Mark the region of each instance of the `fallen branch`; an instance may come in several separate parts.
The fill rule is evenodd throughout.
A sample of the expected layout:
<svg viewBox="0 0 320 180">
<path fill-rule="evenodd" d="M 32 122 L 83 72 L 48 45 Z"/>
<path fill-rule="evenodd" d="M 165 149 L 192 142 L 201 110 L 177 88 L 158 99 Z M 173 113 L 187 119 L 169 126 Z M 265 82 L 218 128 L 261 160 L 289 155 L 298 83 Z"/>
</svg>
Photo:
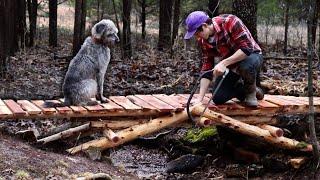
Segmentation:
<svg viewBox="0 0 320 180">
<path fill-rule="evenodd" d="M 119 141 L 119 137 L 110 129 L 105 129 L 103 132 L 104 136 L 105 136 L 110 140 L 115 143 L 117 143 Z"/>
<path fill-rule="evenodd" d="M 129 128 L 119 131 L 116 133 L 119 138 L 120 136 L 120 140 L 116 143 L 115 143 L 104 137 L 96 140 L 90 141 L 88 142 L 72 148 L 68 149 L 67 152 L 74 154 L 87 149 L 90 147 L 97 147 L 102 149 L 100 150 L 104 150 L 109 148 L 118 146 L 127 142 L 135 139 L 142 136 L 153 133 L 160 130 L 161 129 L 180 123 L 187 120 L 188 116 L 186 110 L 184 110 L 184 111 L 172 114 L 171 116 L 162 117 L 151 120 L 149 122 L 142 124 L 133 126 Z"/>
<path fill-rule="evenodd" d="M 306 144 L 306 146 L 300 147 L 301 143 L 298 141 L 284 137 L 276 137 L 272 136 L 270 132 L 268 130 L 262 129 L 256 126 L 244 123 L 240 121 L 234 119 L 230 117 L 210 110 L 206 110 L 203 115 L 203 116 L 212 120 L 217 124 L 225 127 L 230 128 L 238 132 L 254 137 L 259 137 L 270 143 L 282 148 L 294 150 L 310 151 L 311 152 L 312 151 L 312 147 L 310 144 Z M 205 107 L 201 105 L 196 105 L 198 106 L 192 107 L 192 113 L 195 115 L 201 115 Z"/>
<path fill-rule="evenodd" d="M 88 130 L 90 127 L 90 123 L 86 123 L 86 124 L 73 128 L 71 128 L 67 130 L 61 132 L 44 138 L 38 140 L 37 143 L 40 143 L 45 144 L 49 142 L 55 141 L 59 139 L 62 139 L 72 136 L 77 133 Z"/>
<path fill-rule="evenodd" d="M 282 137 L 284 133 L 285 132 L 281 129 L 277 127 L 272 126 L 264 124 L 263 125 L 259 125 L 260 128 L 264 129 L 269 131 L 272 136 L 277 137 Z"/>
</svg>

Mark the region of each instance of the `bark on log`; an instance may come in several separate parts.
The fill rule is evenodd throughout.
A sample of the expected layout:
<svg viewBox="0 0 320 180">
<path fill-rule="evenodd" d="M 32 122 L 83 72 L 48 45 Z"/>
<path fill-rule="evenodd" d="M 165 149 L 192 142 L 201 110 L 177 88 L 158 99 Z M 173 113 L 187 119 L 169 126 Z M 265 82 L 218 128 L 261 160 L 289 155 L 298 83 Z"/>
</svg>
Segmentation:
<svg viewBox="0 0 320 180">
<path fill-rule="evenodd" d="M 116 143 L 121 139 L 110 129 L 105 129 L 103 132 L 104 136 L 105 136 L 110 140 L 115 143 Z"/>
<path fill-rule="evenodd" d="M 87 149 L 92 146 L 93 147 L 97 147 L 102 149 L 100 150 L 104 150 L 109 148 L 118 146 L 127 142 L 135 139 L 142 136 L 153 133 L 159 130 L 182 122 L 187 120 L 188 116 L 186 110 L 184 110 L 184 111 L 172 114 L 171 116 L 162 117 L 151 120 L 148 122 L 140 125 L 136 125 L 126 129 L 119 131 L 116 133 L 120 138 L 120 140 L 116 143 L 114 143 L 105 137 L 85 143 L 75 147 L 68 149 L 67 152 L 74 154 Z"/>
<path fill-rule="evenodd" d="M 46 144 L 46 143 L 54 141 L 60 139 L 66 138 L 72 136 L 76 133 L 88 130 L 90 127 L 90 123 L 86 123 L 86 124 L 73 128 L 71 128 L 67 130 L 61 132 L 44 138 L 38 140 L 37 143 L 39 143 Z"/>
<path fill-rule="evenodd" d="M 251 136 L 255 137 L 259 137 L 266 141 L 275 145 L 282 148 L 294 150 L 310 151 L 311 153 L 312 149 L 312 146 L 308 144 L 306 148 L 301 148 L 299 145 L 300 142 L 293 139 L 291 139 L 284 137 L 278 137 L 276 138 L 272 136 L 268 130 L 262 129 L 256 126 L 244 123 L 240 121 L 234 119 L 230 117 L 207 109 L 204 113 L 203 116 L 210 119 L 214 120 L 217 124 L 225 127 L 233 129 L 238 132 Z M 192 107 L 192 113 L 195 115 L 201 115 L 205 107 L 201 105 L 197 105 L 197 106 Z"/>
<path fill-rule="evenodd" d="M 283 130 L 277 127 L 272 126 L 264 124 L 263 125 L 259 125 L 260 128 L 264 129 L 269 131 L 272 136 L 277 137 L 282 137 L 284 133 Z"/>
</svg>

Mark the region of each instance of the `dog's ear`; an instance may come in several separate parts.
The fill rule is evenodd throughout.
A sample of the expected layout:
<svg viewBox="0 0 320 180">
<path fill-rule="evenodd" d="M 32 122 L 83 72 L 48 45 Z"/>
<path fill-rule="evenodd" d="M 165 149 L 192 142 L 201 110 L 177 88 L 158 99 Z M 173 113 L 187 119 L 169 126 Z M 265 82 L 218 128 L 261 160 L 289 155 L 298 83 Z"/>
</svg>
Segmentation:
<svg viewBox="0 0 320 180">
<path fill-rule="evenodd" d="M 107 27 L 106 24 L 102 23 L 99 23 L 95 25 L 94 26 L 92 29 L 92 36 L 94 36 L 94 38 L 101 39 L 101 38 L 106 30 Z"/>
</svg>

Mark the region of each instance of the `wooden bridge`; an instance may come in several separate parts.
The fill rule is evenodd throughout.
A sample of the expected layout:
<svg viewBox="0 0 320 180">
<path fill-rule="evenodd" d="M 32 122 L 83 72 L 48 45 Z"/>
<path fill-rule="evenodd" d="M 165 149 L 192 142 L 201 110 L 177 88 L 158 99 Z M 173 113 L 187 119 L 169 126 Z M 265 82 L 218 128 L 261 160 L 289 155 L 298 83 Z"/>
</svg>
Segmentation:
<svg viewBox="0 0 320 180">
<path fill-rule="evenodd" d="M 115 147 L 139 137 L 153 133 L 161 129 L 181 123 L 188 119 L 185 107 L 189 94 L 174 94 L 170 95 L 160 94 L 154 94 L 151 95 L 109 96 L 109 103 L 100 103 L 94 106 L 69 106 L 53 108 L 48 108 L 44 107 L 45 101 L 41 100 L 0 100 L 0 119 L 5 120 L 13 120 L 23 118 L 48 118 L 52 117 L 61 118 L 83 118 L 90 122 L 77 127 L 66 130 L 54 135 L 36 140 L 41 143 L 46 143 L 63 138 L 67 138 L 83 131 L 87 131 L 90 129 L 101 131 L 105 137 L 87 142 L 67 150 L 68 152 L 73 154 L 87 149 L 90 147 L 95 147 L 103 150 L 111 147 Z M 283 137 L 283 131 L 275 126 L 277 122 L 275 117 L 279 114 L 289 114 L 304 113 L 308 112 L 309 107 L 308 97 L 300 97 L 273 95 L 265 95 L 265 99 L 260 101 L 257 108 L 246 107 L 237 100 L 233 99 L 224 104 L 220 105 L 209 104 L 209 109 L 204 113 L 204 117 L 197 120 L 197 123 L 203 126 L 218 125 L 227 127 L 244 134 L 261 138 L 266 141 L 276 145 L 282 148 L 307 151 L 312 152 L 312 145 L 307 145 L 301 149 L 299 141 Z M 314 106 L 315 112 L 320 113 L 320 97 L 314 97 Z M 192 113 L 199 116 L 204 109 L 204 106 L 199 106 L 192 107 Z M 211 94 L 206 94 L 204 101 L 208 104 Z M 45 100 L 54 102 L 63 102 L 63 98 L 59 100 Z M 100 120 L 109 116 L 109 120 L 100 121 Z M 109 122 L 113 117 L 115 121 Z M 195 98 L 199 95 L 195 93 Z M 111 130 L 117 130 L 115 133 Z M 98 121 L 93 119 L 100 119 Z"/>
<path fill-rule="evenodd" d="M 58 117 L 62 118 L 81 117 L 103 117 L 126 116 L 157 116 L 167 114 L 171 112 L 178 112 L 184 110 L 189 94 L 173 94 L 173 95 L 157 94 L 153 95 L 140 95 L 118 96 L 109 96 L 109 103 L 99 103 L 99 105 L 91 106 L 71 106 L 52 108 L 46 108 L 43 106 L 45 101 L 42 100 L 19 100 L 15 101 L 10 99 L 4 100 L 0 100 L 0 119 L 34 118 L 43 118 Z M 210 104 L 208 109 L 230 116 L 261 116 L 268 117 L 280 114 L 306 113 L 308 109 L 308 97 L 281 96 L 279 95 L 265 95 L 264 100 L 259 101 L 259 104 L 257 108 L 250 108 L 245 106 L 235 99 L 229 101 L 222 105 L 216 105 Z M 314 97 L 314 102 L 315 112 L 320 112 L 320 97 Z M 63 102 L 63 98 L 59 100 L 46 100 L 46 101 L 59 102 Z M 205 101 L 208 102 L 211 94 L 206 94 Z M 196 93 L 195 97 L 199 95 Z"/>
</svg>

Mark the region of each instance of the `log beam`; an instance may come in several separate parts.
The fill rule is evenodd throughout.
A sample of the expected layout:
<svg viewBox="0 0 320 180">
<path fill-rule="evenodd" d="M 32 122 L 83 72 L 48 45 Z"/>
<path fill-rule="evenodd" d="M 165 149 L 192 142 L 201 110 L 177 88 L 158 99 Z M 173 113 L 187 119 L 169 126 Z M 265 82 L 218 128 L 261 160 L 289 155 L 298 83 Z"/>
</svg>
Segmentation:
<svg viewBox="0 0 320 180">
<path fill-rule="evenodd" d="M 291 139 L 281 136 L 283 137 L 276 137 L 278 138 L 273 137 L 269 131 L 256 126 L 244 123 L 240 121 L 234 119 L 228 116 L 212 111 L 207 109 L 204 113 L 203 116 L 210 119 L 215 121 L 216 124 L 229 128 L 241 133 L 244 134 L 255 137 L 259 137 L 268 142 L 285 149 L 297 150 L 308 151 L 312 152 L 312 147 L 309 143 L 306 148 L 300 148 L 298 144 L 301 142 Z M 195 115 L 201 115 L 205 108 L 203 105 L 197 105 L 193 107 L 192 108 L 192 113 Z"/>
<path fill-rule="evenodd" d="M 175 125 L 187 120 L 188 116 L 186 110 L 184 110 L 184 111 L 172 114 L 172 115 L 164 117 L 157 118 L 149 121 L 149 122 L 143 124 L 137 125 L 131 127 L 117 132 L 116 135 L 120 137 L 120 140 L 116 143 L 115 143 L 104 137 L 99 139 L 94 140 L 69 149 L 68 148 L 67 152 L 74 154 L 87 149 L 90 147 L 97 147 L 102 149 L 100 150 L 104 150 L 109 148 L 118 146 L 127 142 L 135 139 L 142 136 L 153 133 L 167 127 Z"/>
</svg>

